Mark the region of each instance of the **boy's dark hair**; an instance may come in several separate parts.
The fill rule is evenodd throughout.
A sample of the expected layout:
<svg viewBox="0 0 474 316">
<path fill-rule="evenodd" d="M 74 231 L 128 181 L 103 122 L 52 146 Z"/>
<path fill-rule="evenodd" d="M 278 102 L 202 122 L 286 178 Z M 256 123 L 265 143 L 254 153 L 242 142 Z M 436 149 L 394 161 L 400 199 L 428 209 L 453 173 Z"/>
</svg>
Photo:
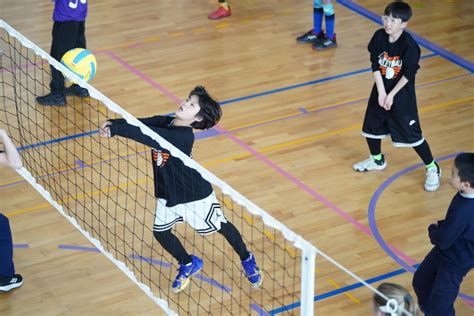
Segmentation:
<svg viewBox="0 0 474 316">
<path fill-rule="evenodd" d="M 219 103 L 211 97 L 203 86 L 196 86 L 189 94 L 189 98 L 193 95 L 197 96 L 199 100 L 200 111 L 196 114 L 203 119 L 200 121 L 196 121 L 191 124 L 193 128 L 202 130 L 211 128 L 216 125 L 219 121 L 222 115 L 222 111 Z"/>
<path fill-rule="evenodd" d="M 474 153 L 460 153 L 455 159 L 454 164 L 458 171 L 459 177 L 462 182 L 466 181 L 470 184 L 471 188 L 474 188 Z"/>
<path fill-rule="evenodd" d="M 384 15 L 388 16 L 392 15 L 393 18 L 398 18 L 402 20 L 402 22 L 406 22 L 411 18 L 412 14 L 412 10 L 409 4 L 400 1 L 396 1 L 391 3 L 385 8 Z"/>
</svg>

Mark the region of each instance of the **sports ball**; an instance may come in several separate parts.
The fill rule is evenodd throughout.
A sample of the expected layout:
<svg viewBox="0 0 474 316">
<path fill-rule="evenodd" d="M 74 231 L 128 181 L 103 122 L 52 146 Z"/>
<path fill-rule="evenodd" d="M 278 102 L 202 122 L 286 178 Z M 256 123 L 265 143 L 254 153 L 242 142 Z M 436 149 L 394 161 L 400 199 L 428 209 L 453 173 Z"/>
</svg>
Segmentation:
<svg viewBox="0 0 474 316">
<path fill-rule="evenodd" d="M 97 67 L 97 63 L 95 57 L 89 50 L 81 48 L 75 48 L 65 53 L 61 59 L 61 63 L 67 68 L 84 80 L 87 81 L 91 80 L 95 75 Z"/>
</svg>

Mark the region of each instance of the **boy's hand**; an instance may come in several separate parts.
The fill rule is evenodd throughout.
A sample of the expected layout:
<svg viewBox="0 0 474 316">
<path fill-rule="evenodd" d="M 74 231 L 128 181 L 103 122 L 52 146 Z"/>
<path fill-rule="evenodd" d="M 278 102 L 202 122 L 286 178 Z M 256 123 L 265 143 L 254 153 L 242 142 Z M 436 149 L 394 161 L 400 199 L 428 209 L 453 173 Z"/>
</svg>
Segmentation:
<svg viewBox="0 0 474 316">
<path fill-rule="evenodd" d="M 111 136 L 110 129 L 109 124 L 110 126 L 110 122 L 108 121 L 104 122 L 97 132 L 99 132 L 99 136 L 106 138 L 112 137 Z"/>
<path fill-rule="evenodd" d="M 380 93 L 379 91 L 378 98 L 378 102 L 380 106 L 384 108 L 385 100 L 387 96 L 385 92 Z"/>
<path fill-rule="evenodd" d="M 390 93 L 386 96 L 385 101 L 383 107 L 385 110 L 389 111 L 391 108 L 393 104 L 393 102 L 394 96 Z"/>
<path fill-rule="evenodd" d="M 5 136 L 7 136 L 7 134 L 5 130 L 4 129 L 0 129 L 0 138 L 3 139 L 4 139 Z"/>
</svg>

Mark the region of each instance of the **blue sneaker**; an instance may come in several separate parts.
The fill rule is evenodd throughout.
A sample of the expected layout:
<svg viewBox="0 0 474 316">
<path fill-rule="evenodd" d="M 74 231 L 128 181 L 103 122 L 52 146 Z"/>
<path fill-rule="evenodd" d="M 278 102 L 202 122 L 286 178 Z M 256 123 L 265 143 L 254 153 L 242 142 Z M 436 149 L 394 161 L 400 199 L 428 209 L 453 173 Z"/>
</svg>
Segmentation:
<svg viewBox="0 0 474 316">
<path fill-rule="evenodd" d="M 178 293 L 186 288 L 190 281 L 191 276 L 202 270 L 203 266 L 203 261 L 199 258 L 195 256 L 191 255 L 192 262 L 186 265 L 180 263 L 178 270 L 178 274 L 175 279 L 172 285 L 172 288 L 175 293 Z"/>
<path fill-rule="evenodd" d="M 241 262 L 244 269 L 244 274 L 247 278 L 251 284 L 252 287 L 260 287 L 262 283 L 263 279 L 263 274 L 259 268 L 256 263 L 255 258 L 251 252 L 249 252 L 249 257 Z"/>
</svg>

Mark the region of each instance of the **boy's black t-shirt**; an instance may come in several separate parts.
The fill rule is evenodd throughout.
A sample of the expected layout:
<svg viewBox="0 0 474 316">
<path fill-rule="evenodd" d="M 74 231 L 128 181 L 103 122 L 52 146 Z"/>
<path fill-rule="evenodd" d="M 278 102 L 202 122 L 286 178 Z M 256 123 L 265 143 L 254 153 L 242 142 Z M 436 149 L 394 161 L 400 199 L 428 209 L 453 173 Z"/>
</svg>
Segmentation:
<svg viewBox="0 0 474 316">
<path fill-rule="evenodd" d="M 432 243 L 439 252 L 444 261 L 448 262 L 455 270 L 456 267 L 469 268 L 474 268 L 474 196 L 468 196 L 458 192 L 452 200 L 444 220 L 438 221 L 437 225 L 433 224 L 429 226 L 429 236 Z"/>
<path fill-rule="evenodd" d="M 415 80 L 416 73 L 419 68 L 420 50 L 419 46 L 409 33 L 403 31 L 398 40 L 393 43 L 389 43 L 389 36 L 384 29 L 379 29 L 374 34 L 368 45 L 368 49 L 370 53 L 371 67 L 373 72 L 379 70 L 381 73 L 386 93 L 389 93 L 403 76 L 408 79 L 408 83 L 396 94 L 393 105 L 402 104 L 409 107 L 416 107 Z M 371 96 L 372 102 L 378 102 L 378 93 L 375 84 Z"/>
<path fill-rule="evenodd" d="M 153 165 L 155 193 L 156 198 L 166 199 L 168 207 L 199 200 L 205 198 L 211 194 L 213 189 L 210 183 L 204 179 L 196 170 L 186 166 L 180 159 L 172 156 L 169 151 L 161 147 L 160 144 L 148 136 L 142 133 L 138 127 L 129 124 L 123 119 L 109 120 L 111 122 L 110 126 L 111 137 L 116 135 L 128 138 L 149 146 L 153 148 L 151 153 Z M 194 135 L 192 127 L 171 126 L 174 117 L 162 116 L 156 116 L 148 118 L 140 119 L 140 121 L 187 155 L 192 157 L 192 149 L 194 141 Z"/>
</svg>

